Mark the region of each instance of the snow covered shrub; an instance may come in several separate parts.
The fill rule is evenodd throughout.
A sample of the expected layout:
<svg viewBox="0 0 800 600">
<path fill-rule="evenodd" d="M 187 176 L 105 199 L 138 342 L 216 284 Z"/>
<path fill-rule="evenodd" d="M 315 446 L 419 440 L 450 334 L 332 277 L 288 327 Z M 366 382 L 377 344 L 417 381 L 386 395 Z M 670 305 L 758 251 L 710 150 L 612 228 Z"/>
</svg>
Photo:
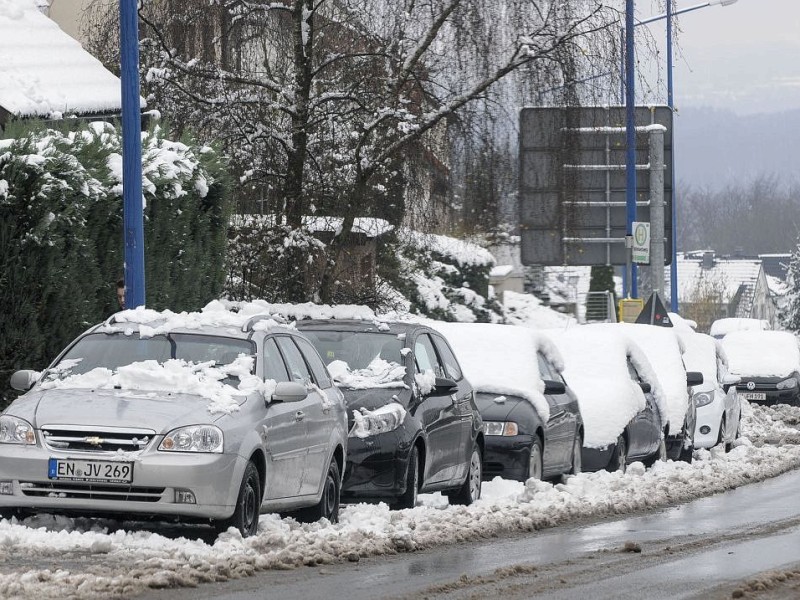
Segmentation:
<svg viewBox="0 0 800 600">
<path fill-rule="evenodd" d="M 121 137 L 112 124 L 95 122 L 72 131 L 52 129 L 36 123 L 13 124 L 6 132 L 10 139 L 0 140 L 0 365 L 0 395 L 6 394 L 8 377 L 15 368 L 43 368 L 61 348 L 86 327 L 116 311 L 115 283 L 123 272 Z M 165 140 L 159 127 L 143 134 L 143 186 L 145 198 L 145 255 L 148 306 L 182 310 L 203 305 L 220 294 L 223 282 L 227 216 L 222 166 L 213 150 Z"/>
<path fill-rule="evenodd" d="M 445 236 L 428 234 L 405 230 L 398 235 L 398 251 L 399 269 L 395 276 L 386 273 L 385 278 L 409 300 L 411 312 L 446 321 L 477 322 L 498 322 L 501 318 L 502 308 L 493 300 L 488 300 L 489 273 L 494 264 L 494 259 L 488 251 L 473 243 Z"/>
</svg>

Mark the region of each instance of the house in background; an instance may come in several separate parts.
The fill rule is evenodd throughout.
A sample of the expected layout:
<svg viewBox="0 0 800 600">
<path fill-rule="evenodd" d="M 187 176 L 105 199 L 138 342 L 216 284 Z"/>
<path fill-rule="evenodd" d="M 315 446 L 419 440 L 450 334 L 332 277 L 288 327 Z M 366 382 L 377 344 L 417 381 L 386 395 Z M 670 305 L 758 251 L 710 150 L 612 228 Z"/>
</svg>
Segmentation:
<svg viewBox="0 0 800 600">
<path fill-rule="evenodd" d="M 728 317 L 751 318 L 767 320 L 774 329 L 778 324 L 778 311 L 761 258 L 718 257 L 712 249 L 679 254 L 677 267 L 678 277 L 679 307 L 681 316 L 698 322 L 698 330 L 707 332 L 712 322 L 717 319 Z M 670 288 L 668 280 L 665 288 Z M 667 268 L 667 280 L 670 274 Z"/>
<path fill-rule="evenodd" d="M 6 0 L 0 4 L 0 116 L 0 134 L 9 120 L 25 118 L 50 119 L 56 120 L 73 116 L 88 119 L 106 119 L 120 114 L 121 108 L 120 80 L 46 15 L 56 7 L 54 2 L 47 6 L 45 0 Z"/>
</svg>

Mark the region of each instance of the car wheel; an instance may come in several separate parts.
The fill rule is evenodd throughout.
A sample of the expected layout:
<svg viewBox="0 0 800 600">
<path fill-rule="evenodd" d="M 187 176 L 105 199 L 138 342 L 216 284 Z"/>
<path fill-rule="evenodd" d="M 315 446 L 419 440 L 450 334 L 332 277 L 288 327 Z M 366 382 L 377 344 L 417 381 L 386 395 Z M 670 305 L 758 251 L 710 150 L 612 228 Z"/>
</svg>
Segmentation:
<svg viewBox="0 0 800 600">
<path fill-rule="evenodd" d="M 693 455 L 694 447 L 690 445 L 687 449 L 684 445 L 683 447 L 682 445 L 679 457 L 680 461 L 688 463 L 692 463 L 693 459 Z"/>
<path fill-rule="evenodd" d="M 252 462 L 248 462 L 246 466 L 233 515 L 229 518 L 219 522 L 216 526 L 218 532 L 225 532 L 231 527 L 236 528 L 245 538 L 257 534 L 260 513 L 261 497 L 260 478 L 256 467 Z"/>
<path fill-rule="evenodd" d="M 627 467 L 627 446 L 626 441 L 623 435 L 620 435 L 617 440 L 616 444 L 609 463 L 609 470 L 625 472 Z"/>
<path fill-rule="evenodd" d="M 419 476 L 420 468 L 418 447 L 414 446 L 411 451 L 409 457 L 406 475 L 406 490 L 391 507 L 394 509 L 401 509 L 414 508 L 416 505 L 419 487 Z"/>
<path fill-rule="evenodd" d="M 480 447 L 476 445 L 473 449 L 471 457 L 469 469 L 466 480 L 463 484 L 456 492 L 447 494 L 451 504 L 466 505 L 470 505 L 480 498 L 482 477 L 482 459 Z"/>
<path fill-rule="evenodd" d="M 722 445 L 726 453 L 729 452 L 732 446 L 730 442 L 727 441 L 730 436 L 728 430 L 727 420 L 723 414 L 720 424 L 719 433 L 717 442 L 717 446 Z"/>
<path fill-rule="evenodd" d="M 535 436 L 530 450 L 528 470 L 528 479 L 532 479 L 541 480 L 543 475 L 543 456 L 541 442 L 538 436 Z"/>
<path fill-rule="evenodd" d="M 322 495 L 318 504 L 297 511 L 291 514 L 296 520 L 303 522 L 315 522 L 324 518 L 333 523 L 337 523 L 339 514 L 341 486 L 341 478 L 339 468 L 335 459 L 332 459 L 329 466 L 323 485 Z"/>
<path fill-rule="evenodd" d="M 651 467 L 657 462 L 666 462 L 668 457 L 665 439 L 662 435 L 659 441 L 659 444 L 655 452 L 651 455 L 644 461 L 643 461 L 646 467 Z"/>
</svg>

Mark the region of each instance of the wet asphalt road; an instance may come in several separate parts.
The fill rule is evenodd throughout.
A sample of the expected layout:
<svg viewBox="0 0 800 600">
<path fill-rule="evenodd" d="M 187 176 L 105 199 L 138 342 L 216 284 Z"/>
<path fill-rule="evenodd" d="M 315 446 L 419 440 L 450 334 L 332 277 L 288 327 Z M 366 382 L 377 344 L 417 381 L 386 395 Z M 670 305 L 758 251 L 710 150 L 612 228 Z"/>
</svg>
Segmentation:
<svg viewBox="0 0 800 600">
<path fill-rule="evenodd" d="M 368 598 L 540 598 L 564 599 L 581 598 L 728 598 L 731 584 L 766 570 L 800 564 L 800 472 L 791 472 L 777 478 L 671 508 L 634 517 L 566 526 L 518 536 L 443 547 L 423 552 L 362 560 L 355 564 L 347 563 L 262 573 L 253 577 L 190 589 L 152 591 L 138 598 L 142 600 L 169 600 L 278 598 L 311 600 L 345 597 L 349 600 Z"/>
</svg>

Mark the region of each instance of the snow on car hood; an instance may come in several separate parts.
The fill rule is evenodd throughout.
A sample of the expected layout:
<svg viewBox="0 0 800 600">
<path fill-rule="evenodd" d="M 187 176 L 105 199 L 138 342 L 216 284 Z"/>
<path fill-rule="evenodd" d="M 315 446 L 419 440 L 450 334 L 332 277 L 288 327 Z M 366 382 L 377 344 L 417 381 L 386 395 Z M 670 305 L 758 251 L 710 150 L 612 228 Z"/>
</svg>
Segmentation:
<svg viewBox="0 0 800 600">
<path fill-rule="evenodd" d="M 427 322 L 430 326 L 443 334 L 451 345 L 467 379 L 476 391 L 490 394 L 518 396 L 526 399 L 532 404 L 545 423 L 549 418 L 549 405 L 544 395 L 544 384 L 538 366 L 537 351 L 542 352 L 557 369 L 563 369 L 564 364 L 560 353 L 549 339 L 529 329 L 510 325 L 479 323 L 461 323 Z"/>
<path fill-rule="evenodd" d="M 652 385 L 654 396 L 660 395 L 660 388 L 650 365 L 641 350 L 618 329 L 607 328 L 596 325 L 584 325 L 564 331 L 547 332 L 561 352 L 565 360 L 564 378 L 577 397 L 584 426 L 584 446 L 592 448 L 602 448 L 614 443 L 626 426 L 646 405 L 645 397 L 639 385 L 631 379 L 627 366 L 628 355 L 644 380 Z"/>
<path fill-rule="evenodd" d="M 254 357 L 242 355 L 230 364 L 218 365 L 213 362 L 193 363 L 178 359 L 173 359 L 160 363 L 154 360 L 142 361 L 119 367 L 116 371 L 105 368 L 95 368 L 85 373 L 70 375 L 69 371 L 49 372 L 38 386 L 43 390 L 116 390 L 132 392 L 156 392 L 199 396 L 206 399 L 206 409 L 209 414 L 228 414 L 239 409 L 239 405 L 247 394 L 259 392 L 269 399 L 276 383 L 270 380 L 264 381 L 252 374 Z M 238 377 L 237 387 L 223 382 L 228 377 Z"/>
<path fill-rule="evenodd" d="M 176 394 L 167 395 L 163 392 L 133 392 L 128 390 L 84 389 L 67 389 L 36 390 L 30 400 L 36 404 L 32 415 L 36 428 L 60 425 L 73 425 L 127 427 L 150 429 L 162 434 L 178 426 L 212 421 L 207 408 L 207 400 L 196 395 Z M 15 415 L 19 412 L 14 405 L 9 411 Z M 30 415 L 18 414 L 23 418 Z"/>
<path fill-rule="evenodd" d="M 763 331 L 751 330 L 730 332 L 720 341 L 727 355 L 731 373 L 741 376 L 750 377 L 785 377 L 800 370 L 800 351 L 797 338 L 791 333 L 779 331 Z"/>
</svg>

